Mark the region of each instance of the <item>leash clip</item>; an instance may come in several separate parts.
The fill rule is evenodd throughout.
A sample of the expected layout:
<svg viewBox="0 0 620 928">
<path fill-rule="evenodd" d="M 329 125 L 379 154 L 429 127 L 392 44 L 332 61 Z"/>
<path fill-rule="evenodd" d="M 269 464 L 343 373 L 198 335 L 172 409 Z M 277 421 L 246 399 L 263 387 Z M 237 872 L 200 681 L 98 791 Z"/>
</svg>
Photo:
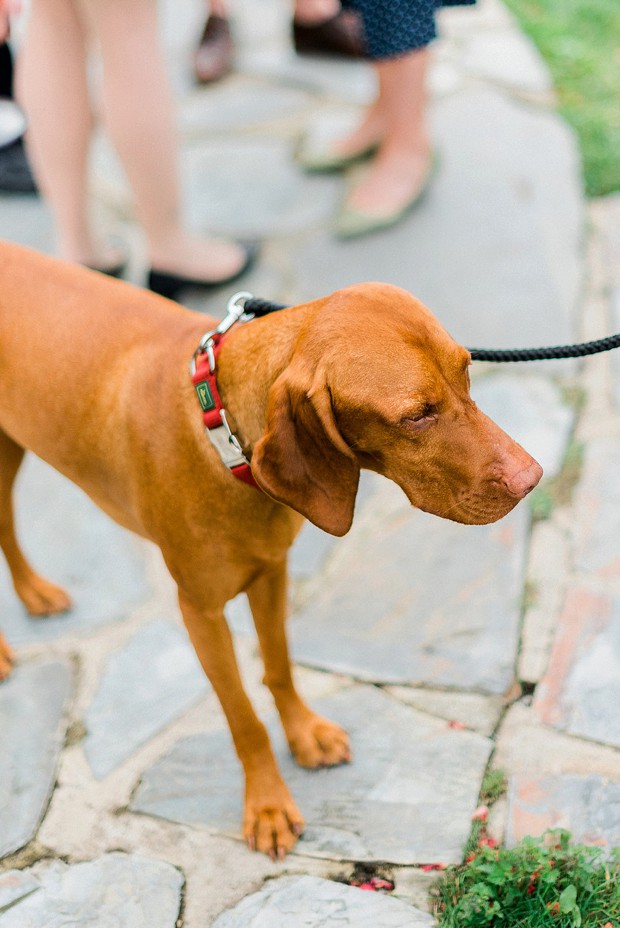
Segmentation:
<svg viewBox="0 0 620 928">
<path fill-rule="evenodd" d="M 216 366 L 214 349 L 220 338 L 234 326 L 238 321 L 245 322 L 254 318 L 254 313 L 245 313 L 245 302 L 254 296 L 248 291 L 239 291 L 228 300 L 227 307 L 227 314 L 214 329 L 210 330 L 203 335 L 190 362 L 190 372 L 192 377 L 196 374 L 197 358 L 202 354 L 206 354 L 208 359 L 210 373 L 213 374 Z"/>
<path fill-rule="evenodd" d="M 237 321 L 248 321 L 254 318 L 254 313 L 245 313 L 245 302 L 250 299 L 253 299 L 253 294 L 247 291 L 240 291 L 232 295 L 227 304 L 227 315 L 218 325 L 214 331 L 223 336 Z"/>
</svg>

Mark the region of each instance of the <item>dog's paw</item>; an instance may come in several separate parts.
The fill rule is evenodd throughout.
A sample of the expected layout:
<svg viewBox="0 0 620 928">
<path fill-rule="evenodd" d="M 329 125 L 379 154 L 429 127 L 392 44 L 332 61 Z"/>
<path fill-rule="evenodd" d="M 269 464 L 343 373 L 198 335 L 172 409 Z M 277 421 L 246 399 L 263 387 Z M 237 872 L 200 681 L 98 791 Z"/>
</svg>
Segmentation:
<svg viewBox="0 0 620 928">
<path fill-rule="evenodd" d="M 6 679 L 10 674 L 12 670 L 14 661 L 13 653 L 6 640 L 2 634 L 0 634 L 0 681 Z"/>
<path fill-rule="evenodd" d="M 318 715 L 311 713 L 295 725 L 290 727 L 287 733 L 290 748 L 298 764 L 303 767 L 310 768 L 325 766 L 334 766 L 351 761 L 351 753 L 348 735 L 340 726 Z"/>
<path fill-rule="evenodd" d="M 27 611 L 32 615 L 41 617 L 64 612 L 71 608 L 72 602 L 65 590 L 37 575 L 32 575 L 27 582 L 14 584 L 16 591 Z"/>
<path fill-rule="evenodd" d="M 304 827 L 303 816 L 283 783 L 279 788 L 269 793 L 246 790 L 243 830 L 244 837 L 250 849 L 259 851 L 266 854 L 273 860 L 283 860 L 287 853 L 291 851 Z"/>
</svg>

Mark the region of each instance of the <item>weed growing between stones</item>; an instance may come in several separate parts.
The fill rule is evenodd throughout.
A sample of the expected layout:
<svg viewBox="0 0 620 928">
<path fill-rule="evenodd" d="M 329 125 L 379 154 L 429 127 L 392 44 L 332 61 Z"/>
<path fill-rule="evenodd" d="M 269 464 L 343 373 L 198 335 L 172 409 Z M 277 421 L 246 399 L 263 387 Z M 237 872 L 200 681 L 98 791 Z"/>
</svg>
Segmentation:
<svg viewBox="0 0 620 928">
<path fill-rule="evenodd" d="M 433 891 L 435 913 L 440 928 L 552 928 L 620 928 L 620 848 L 615 849 L 608 858 L 602 848 L 580 845 L 571 845 L 570 833 L 560 830 L 546 832 L 541 838 L 526 838 L 513 849 L 479 846 L 463 866 L 450 869 Z"/>
<path fill-rule="evenodd" d="M 352 873 L 349 877 L 334 877 L 338 882 L 357 887 L 363 890 L 386 893 L 391 893 L 394 889 L 395 884 L 390 872 L 386 865 L 367 863 L 356 863 Z"/>
<path fill-rule="evenodd" d="M 500 798 L 504 795 L 507 789 L 507 779 L 505 773 L 498 769 L 488 769 L 484 775 L 479 796 L 480 805 L 472 817 L 472 828 L 464 852 L 465 859 L 469 861 L 473 856 L 478 848 L 484 845 L 494 848 L 496 846 L 495 842 L 487 833 L 487 823 L 490 807 Z"/>
</svg>

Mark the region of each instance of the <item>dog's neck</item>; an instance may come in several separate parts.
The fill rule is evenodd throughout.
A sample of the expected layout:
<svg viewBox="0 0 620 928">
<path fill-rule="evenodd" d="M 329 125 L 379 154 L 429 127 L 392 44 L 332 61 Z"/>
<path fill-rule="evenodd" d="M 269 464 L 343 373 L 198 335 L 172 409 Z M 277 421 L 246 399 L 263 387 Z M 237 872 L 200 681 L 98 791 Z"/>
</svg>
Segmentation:
<svg viewBox="0 0 620 928">
<path fill-rule="evenodd" d="M 227 335 L 219 355 L 217 380 L 223 403 L 231 417 L 237 434 L 246 452 L 251 453 L 255 444 L 264 433 L 269 389 L 291 360 L 300 331 L 315 304 L 308 304 L 272 314 L 247 323 L 238 325 Z"/>
</svg>

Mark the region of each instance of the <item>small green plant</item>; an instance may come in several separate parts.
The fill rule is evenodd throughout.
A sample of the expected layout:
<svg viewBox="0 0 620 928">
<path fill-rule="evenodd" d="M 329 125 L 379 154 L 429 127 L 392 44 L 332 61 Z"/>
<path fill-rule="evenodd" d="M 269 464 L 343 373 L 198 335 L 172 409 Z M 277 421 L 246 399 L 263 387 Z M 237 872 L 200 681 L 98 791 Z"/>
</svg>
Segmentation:
<svg viewBox="0 0 620 928">
<path fill-rule="evenodd" d="M 564 928 L 620 928 L 620 849 L 616 849 L 608 859 L 601 848 L 571 844 L 568 831 L 548 831 L 540 838 L 526 838 L 513 849 L 480 846 L 462 866 L 449 870 L 434 891 L 436 916 L 440 928 Z"/>
<path fill-rule="evenodd" d="M 496 802 L 500 797 L 504 795 L 507 789 L 507 780 L 506 775 L 502 769 L 488 769 L 485 774 L 482 781 L 480 795 L 480 801 L 485 805 L 489 806 Z"/>
</svg>

